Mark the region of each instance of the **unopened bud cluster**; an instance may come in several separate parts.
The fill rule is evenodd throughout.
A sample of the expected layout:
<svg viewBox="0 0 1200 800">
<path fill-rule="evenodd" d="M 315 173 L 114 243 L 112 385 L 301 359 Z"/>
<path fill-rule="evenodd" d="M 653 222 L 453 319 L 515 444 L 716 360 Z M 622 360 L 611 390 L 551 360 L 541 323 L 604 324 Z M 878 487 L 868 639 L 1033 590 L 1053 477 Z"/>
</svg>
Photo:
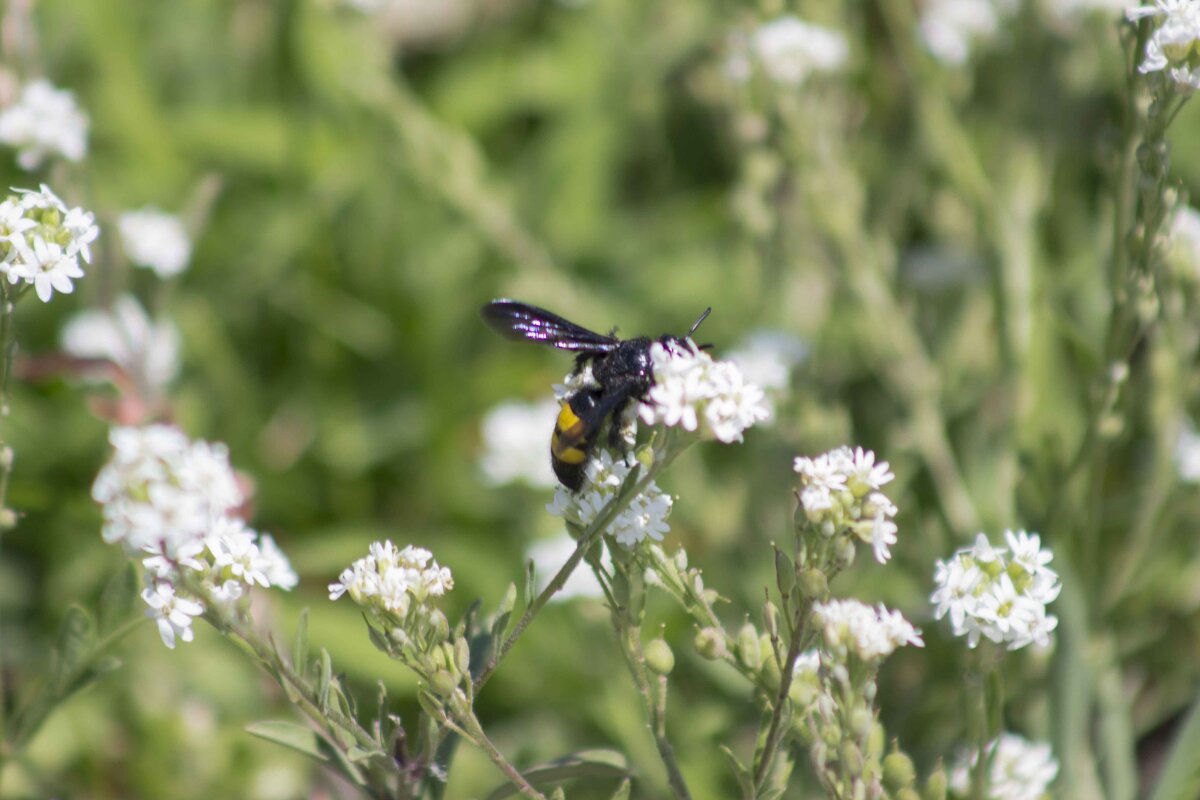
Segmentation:
<svg viewBox="0 0 1200 800">
<path fill-rule="evenodd" d="M 834 542 L 836 560 L 844 567 L 854 558 L 854 539 L 871 544 L 878 563 L 886 563 L 891 557 L 890 547 L 897 542 L 897 525 L 892 521 L 898 509 L 880 489 L 894 478 L 887 462 L 876 463 L 875 453 L 858 448 L 841 447 L 814 458 L 799 457 L 794 460 L 794 469 L 800 476 L 798 523 L 816 531 L 823 537 Z"/>
</svg>

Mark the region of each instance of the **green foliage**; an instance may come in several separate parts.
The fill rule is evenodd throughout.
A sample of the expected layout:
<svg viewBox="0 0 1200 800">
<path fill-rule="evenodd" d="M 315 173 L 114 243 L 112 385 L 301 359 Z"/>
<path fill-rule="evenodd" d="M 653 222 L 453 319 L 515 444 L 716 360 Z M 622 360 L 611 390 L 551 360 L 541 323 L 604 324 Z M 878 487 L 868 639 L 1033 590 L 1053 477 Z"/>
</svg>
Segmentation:
<svg viewBox="0 0 1200 800">
<path fill-rule="evenodd" d="M 1064 796 L 1125 798 L 1154 781 L 1148 766 L 1167 753 L 1155 800 L 1193 796 L 1197 758 L 1196 683 L 1200 676 L 1196 487 L 1181 483 L 1171 456 L 1181 421 L 1197 413 L 1197 273 L 1163 261 L 1156 229 L 1200 184 L 1195 103 L 1170 122 L 1143 117 L 1147 85 L 1131 93 L 1117 28 L 1100 17 L 1055 24 L 1043 3 L 1029 3 L 960 68 L 934 63 L 914 37 L 916 5 L 796 2 L 788 8 L 847 33 L 852 60 L 843 77 L 784 92 L 762 84 L 732 85 L 721 71 L 729 34 L 782 11 L 685 0 L 467 4 L 457 29 L 429 39 L 328 2 L 49 0 L 3 4 L 6 15 L 32 4 L 31 38 L 3 58 L 20 82 L 41 74 L 74 91 L 93 122 L 88 158 L 31 176 L 0 156 L 4 185 L 32 186 L 43 180 L 100 217 L 99 257 L 72 295 L 20 306 L 12 408 L 2 433 L 17 455 L 5 502 L 21 514 L 0 552 L 0 657 L 4 666 L 3 741 L 26 749 L 3 767 L 0 797 L 287 798 L 344 792 L 328 773 L 244 733 L 330 760 L 329 743 L 290 721 L 287 693 L 267 687 L 218 636 L 166 652 L 148 624 L 117 645 L 140 610 L 136 575 L 98 535 L 100 517 L 87 492 L 107 450 L 93 400 L 113 393 L 46 371 L 65 319 L 129 289 L 182 328 L 185 368 L 172 393 L 174 420 L 192 435 L 224 442 L 255 488 L 253 525 L 275 536 L 303 578 L 293 596 L 272 595 L 261 615 L 294 632 L 287 660 L 313 685 L 322 710 L 371 707 L 382 679 L 390 712 L 409 725 L 426 699 L 352 607 L 328 603 L 326 586 L 376 538 L 427 546 L 456 574 L 446 613 L 456 621 L 477 597 L 499 611 L 485 640 L 497 651 L 540 591 L 525 551 L 560 528 L 539 488 L 490 485 L 478 468 L 481 418 L 500 401 L 543 399 L 571 364 L 562 354 L 505 345 L 478 320 L 479 305 L 501 295 L 537 303 L 598 330 L 677 332 L 712 304 L 702 332 L 719 356 L 757 327 L 797 333 L 811 345 L 769 427 L 751 430 L 741 447 L 694 446 L 662 480 L 677 499 L 669 544 L 687 547 L 730 631 L 757 616 L 730 650 L 708 634 L 712 662 L 694 649 L 695 622 L 652 591 L 641 628 L 662 633 L 674 658 L 665 730 L 697 800 L 749 794 L 759 712 L 730 662 L 758 668 L 764 585 L 800 596 L 805 578 L 773 543 L 792 536 L 792 456 L 861 443 L 892 463 L 901 537 L 889 566 L 859 563 L 831 586 L 836 595 L 886 601 L 923 625 L 928 648 L 889 659 L 878 681 L 882 721 L 926 776 L 965 741 L 962 645 L 928 617 L 932 566 L 979 531 L 1021 527 L 1042 533 L 1064 578 L 1055 651 L 1004 662 L 1005 702 L 987 722 L 1054 742 Z M 604 776 L 563 784 L 568 797 L 665 797 L 669 782 L 604 611 L 579 601 L 548 605 L 480 693 L 475 709 L 498 749 L 533 782 Z M 122 263 L 115 221 L 119 212 L 151 203 L 184 214 L 197 236 L 192 266 L 169 285 Z M 498 780 L 492 763 L 458 751 L 444 797 L 486 796 Z M 821 796 L 800 751 L 787 797 Z M 1140 141 L 1164 134 L 1176 147 L 1140 152 Z M 619 762 L 586 754 L 599 746 L 625 754 Z M 762 791 L 776 797 L 786 777 L 773 774 Z"/>
</svg>

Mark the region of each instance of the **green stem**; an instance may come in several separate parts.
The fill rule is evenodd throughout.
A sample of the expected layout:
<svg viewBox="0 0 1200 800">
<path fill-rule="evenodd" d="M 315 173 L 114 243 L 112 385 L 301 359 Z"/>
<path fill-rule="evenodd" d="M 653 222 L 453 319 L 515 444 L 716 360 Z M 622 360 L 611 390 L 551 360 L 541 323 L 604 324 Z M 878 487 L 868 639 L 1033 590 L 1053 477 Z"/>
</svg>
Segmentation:
<svg viewBox="0 0 1200 800">
<path fill-rule="evenodd" d="M 775 696 L 766 738 L 754 771 L 754 784 L 756 791 L 760 789 L 770 773 L 770 768 L 783 734 L 782 722 L 792 680 L 796 661 L 811 637 L 805 635 L 812 606 L 811 599 L 805 598 L 797 608 L 791 626 L 789 647 L 781 669 L 780 686 Z"/>
<path fill-rule="evenodd" d="M 477 718 L 473 713 L 459 720 L 462 727 L 459 732 L 464 733 L 469 740 L 487 754 L 490 760 L 497 766 L 520 793 L 531 800 L 546 800 L 545 796 L 534 788 L 521 774 L 500 752 L 493 742 L 488 738 Z"/>
<path fill-rule="evenodd" d="M 667 683 L 664 675 L 659 678 L 660 683 L 657 699 L 655 696 L 641 644 L 641 627 L 629 615 L 628 608 L 612 605 L 612 617 L 621 651 L 627 667 L 642 700 L 644 708 L 650 723 L 649 727 L 661 760 L 666 770 L 670 789 L 676 800 L 691 800 L 691 795 L 666 732 L 666 701 Z"/>
<path fill-rule="evenodd" d="M 380 745 L 373 736 L 354 719 L 343 714 L 332 704 L 324 708 L 316 689 L 279 656 L 276 649 L 238 615 L 213 598 L 211 593 L 197 581 L 188 580 L 185 575 L 183 580 L 187 589 L 203 601 L 205 607 L 204 618 L 218 630 L 231 635 L 248 647 L 259 661 L 260 666 L 278 682 L 292 703 L 324 732 L 327 743 L 341 753 L 343 758 L 334 763 L 354 785 L 359 786 L 381 800 L 386 800 L 392 795 L 381 787 L 366 785 L 361 775 L 355 774 L 350 752 L 354 745 L 369 753 L 380 751 Z M 339 731 L 350 734 L 354 744 L 344 743 L 344 736 L 337 735 Z M 394 763 L 388 758 L 388 763 L 394 767 Z"/>
<path fill-rule="evenodd" d="M 623 510 L 687 447 L 687 443 L 680 447 L 671 446 L 673 437 L 668 434 L 664 443 L 662 458 L 656 458 L 644 476 L 639 479 L 632 491 L 619 495 L 608 502 L 601 512 L 583 532 L 572 555 L 523 614 L 499 648 L 494 651 L 488 662 L 473 682 L 473 691 L 477 694 L 538 613 L 563 586 L 593 544 L 606 530 L 616 516 Z"/>
</svg>

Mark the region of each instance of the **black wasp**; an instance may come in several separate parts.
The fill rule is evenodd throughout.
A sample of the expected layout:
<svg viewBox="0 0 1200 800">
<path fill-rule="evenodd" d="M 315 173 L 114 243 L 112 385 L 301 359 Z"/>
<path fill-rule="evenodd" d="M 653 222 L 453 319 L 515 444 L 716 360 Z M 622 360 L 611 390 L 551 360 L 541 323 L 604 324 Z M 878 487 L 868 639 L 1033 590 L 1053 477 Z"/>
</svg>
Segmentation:
<svg viewBox="0 0 1200 800">
<path fill-rule="evenodd" d="M 703 312 L 683 338 L 664 333 L 657 340 L 644 336 L 628 339 L 596 333 L 539 307 L 509 299 L 499 299 L 482 306 L 481 315 L 490 326 L 506 338 L 543 344 L 576 353 L 575 375 L 590 363 L 594 386 L 579 389 L 567 396 L 561 407 L 551 439 L 551 456 L 553 469 L 560 482 L 574 492 L 581 487 L 588 455 L 594 436 L 607 418 L 611 418 L 608 443 L 616 449 L 619 445 L 619 420 L 630 402 L 642 400 L 653 384 L 653 369 L 650 353 L 651 345 L 656 341 L 666 346 L 683 344 L 711 312 L 711 307 Z"/>
</svg>

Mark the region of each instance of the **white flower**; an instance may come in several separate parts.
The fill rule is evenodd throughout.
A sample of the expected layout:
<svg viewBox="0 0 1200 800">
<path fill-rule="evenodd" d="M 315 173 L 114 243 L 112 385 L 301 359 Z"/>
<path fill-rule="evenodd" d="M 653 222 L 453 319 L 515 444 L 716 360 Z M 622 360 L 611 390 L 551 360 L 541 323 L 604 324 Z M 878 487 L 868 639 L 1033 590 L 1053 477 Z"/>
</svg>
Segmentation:
<svg viewBox="0 0 1200 800">
<path fill-rule="evenodd" d="M 206 538 L 206 545 L 212 557 L 213 566 L 225 580 L 232 580 L 248 585 L 258 585 L 266 588 L 271 585 L 264 571 L 265 563 L 261 556 L 256 540 L 257 532 L 247 528 L 242 520 L 224 516 L 215 523 Z"/>
<path fill-rule="evenodd" d="M 32 248 L 28 248 L 21 254 L 21 260 L 11 263 L 8 270 L 8 276 L 11 283 L 22 281 L 34 285 L 36 293 L 43 302 L 48 302 L 52 297 L 55 290 L 66 295 L 73 292 L 72 279 L 82 278 L 84 274 L 75 257 L 67 254 L 61 246 L 55 243 L 48 243 L 40 237 L 34 237 Z"/>
<path fill-rule="evenodd" d="M 203 605 L 193 600 L 177 596 L 173 585 L 163 582 L 156 582 L 142 591 L 142 598 L 149 607 L 146 614 L 155 620 L 163 643 L 170 649 L 174 649 L 177 635 L 183 642 L 191 642 L 194 637 L 191 619 L 205 612 Z"/>
<path fill-rule="evenodd" d="M 422 606 L 429 597 L 441 596 L 454 587 L 450 569 L 438 565 L 428 550 L 408 546 L 398 551 L 390 541 L 372 543 L 368 555 L 356 561 L 339 575 L 339 581 L 329 585 L 330 600 L 335 600 L 347 593 L 359 605 L 403 616 L 416 606 Z"/>
<path fill-rule="evenodd" d="M 559 484 L 554 499 L 547 506 L 547 511 L 585 529 L 616 495 L 635 463 L 632 456 L 615 459 L 607 449 L 596 448 L 585 468 L 585 481 L 580 491 L 576 493 Z M 630 504 L 611 521 L 606 531 L 619 543 L 631 547 L 646 539 L 661 541 L 669 528 L 666 520 L 670 513 L 673 499 L 659 489 L 656 483 L 651 482 Z"/>
<path fill-rule="evenodd" d="M 800 503 L 808 520 L 828 538 L 845 533 L 872 545 L 875 558 L 880 563 L 886 563 L 891 557 L 890 547 L 896 543 L 898 529 L 892 519 L 899 511 L 888 497 L 878 490 L 895 478 L 888 463 L 881 461 L 877 463 L 874 452 L 860 448 L 840 447 L 814 458 L 798 457 L 794 460 L 794 469 L 800 476 Z"/>
<path fill-rule="evenodd" d="M 1015 734 L 1006 732 L 987 746 L 990 762 L 987 799 L 992 800 L 1043 800 L 1050 797 L 1050 786 L 1058 772 L 1058 765 L 1049 744 L 1029 741 Z M 962 753 L 950 771 L 948 783 L 953 796 L 966 798 L 970 794 L 970 769 L 978 762 L 979 754 L 975 751 Z"/>
<path fill-rule="evenodd" d="M 139 387 L 154 395 L 161 395 L 178 373 L 179 367 L 180 334 L 175 325 L 168 320 L 153 322 L 132 295 L 121 295 L 114 301 L 110 310 L 104 311 L 93 310 L 81 312 L 68 321 L 61 335 L 63 349 L 71 355 L 81 358 L 99 358 L 111 361 L 132 377 Z"/>
<path fill-rule="evenodd" d="M 538 592 L 544 590 L 574 552 L 578 543 L 564 532 L 553 538 L 538 540 L 530 546 L 526 554 L 526 558 L 533 561 L 538 584 Z M 603 597 L 603 592 L 600 584 L 591 569 L 581 563 L 571 574 L 562 588 L 553 596 L 552 601 L 563 601 L 575 598 L 599 599 Z M 601 562 L 611 568 L 612 562 L 607 547 L 602 547 Z"/>
<path fill-rule="evenodd" d="M 39 190 L 15 189 L 17 196 L 11 196 L 0 203 L 0 272 L 6 273 L 11 283 L 23 282 L 33 286 L 40 299 L 47 303 L 56 291 L 70 294 L 73 290 L 73 280 L 84 276 L 77 259 L 82 256 L 86 262 L 90 257 L 89 245 L 99 234 L 90 213 L 80 208 L 68 208 L 44 183 Z"/>
<path fill-rule="evenodd" d="M 934 579 L 936 587 L 930 598 L 937 619 L 949 616 L 953 634 L 967 637 L 968 647 L 975 647 L 983 637 L 1014 650 L 1035 643 L 1040 647 L 1049 646 L 1051 632 L 1057 627 L 1057 618 L 1047 613 L 1046 606 L 1057 598 L 1062 588 L 1057 573 L 1048 566 L 1053 554 L 1041 545 L 1040 536 L 1021 531 L 1005 531 L 1008 548 L 994 548 L 983 533 L 977 536 L 974 545 L 958 550 L 950 560 L 937 562 Z"/>
<path fill-rule="evenodd" d="M 161 424 L 140 428 L 115 428 L 109 435 L 115 453 L 99 474 L 93 486 L 92 496 L 103 505 L 105 523 L 103 534 L 106 542 L 122 544 L 132 555 L 142 551 L 174 558 L 181 552 L 191 552 L 225 516 L 243 501 L 225 446 L 201 441 L 191 442 L 176 429 Z"/>
<path fill-rule="evenodd" d="M 191 253 L 191 243 L 182 223 L 178 217 L 148 207 L 140 210 L 127 212 L 120 216 L 118 223 L 123 249 L 134 264 L 152 269 L 162 278 L 169 278 L 182 272 L 187 266 Z"/>
<path fill-rule="evenodd" d="M 875 558 L 880 563 L 887 563 L 891 557 L 890 547 L 897 542 L 898 527 L 880 511 L 872 520 L 871 535 L 871 542 Z"/>
<path fill-rule="evenodd" d="M 800 85 L 811 73 L 835 71 L 844 65 L 848 58 L 849 50 L 845 37 L 839 32 L 806 22 L 792 15 L 786 15 L 761 26 L 751 37 L 753 53 L 767 76 L 778 83 L 794 86 Z"/>
<path fill-rule="evenodd" d="M 753 384 L 746 382 L 737 366 L 729 361 L 715 361 L 689 339 L 679 344 L 664 345 L 658 341 L 651 345 L 650 354 L 655 382 L 638 411 L 645 424 L 675 426 L 729 443 L 742 440 L 744 430 L 757 422 L 767 419 L 770 413 L 762 390 Z"/>
<path fill-rule="evenodd" d="M 559 409 L 558 402 L 549 399 L 538 403 L 504 403 L 487 412 L 482 424 L 483 453 L 479 460 L 480 467 L 488 481 L 494 484 L 504 484 L 522 480 L 535 487 L 550 488 L 557 483 L 551 464 L 547 443 Z"/>
<path fill-rule="evenodd" d="M 1200 483 L 1200 435 L 1196 431 L 1190 420 L 1186 419 L 1181 422 L 1174 450 L 1174 459 L 1177 471 L 1182 481 L 1188 483 Z"/>
<path fill-rule="evenodd" d="M 891 611 L 881 604 L 874 608 L 858 601 L 852 600 L 832 600 L 828 602 L 815 604 L 813 608 L 813 621 L 821 628 L 826 644 L 834 654 L 852 653 L 863 661 L 879 660 L 889 655 L 898 647 L 905 645 L 924 646 L 920 634 L 898 611 Z"/>
<path fill-rule="evenodd" d="M 1153 5 L 1134 6 L 1127 9 L 1126 15 L 1130 22 L 1150 18 L 1158 23 L 1146 43 L 1143 60 L 1138 70 L 1144 73 L 1163 70 L 1170 66 L 1173 79 L 1191 88 L 1191 68 L 1196 66 L 1193 58 L 1194 46 L 1200 38 L 1200 0 L 1155 0 Z"/>
<path fill-rule="evenodd" d="M 1115 16 L 1121 13 L 1128 5 L 1128 0 L 1044 0 L 1043 4 L 1049 12 L 1060 20 L 1067 20 L 1074 17 L 1081 17 L 1088 14 L 1103 14 Z"/>
<path fill-rule="evenodd" d="M 47 156 L 60 155 L 72 161 L 78 161 L 86 154 L 88 119 L 79 109 L 71 92 L 57 89 L 43 78 L 26 85 L 16 103 L 0 112 L 0 142 L 18 149 L 18 165 L 27 170 L 36 170 Z"/>
<path fill-rule="evenodd" d="M 1010 13 L 1014 8 L 1013 0 L 933 0 L 925 5 L 919 21 L 919 34 L 925 46 L 936 59 L 954 65 L 962 65 L 970 55 L 971 46 L 975 41 L 991 39 L 996 35 L 1002 17 Z"/>
<path fill-rule="evenodd" d="M 727 355 L 727 359 L 737 364 L 746 380 L 759 386 L 766 392 L 784 393 L 789 387 L 792 370 L 807 358 L 809 347 L 803 340 L 785 331 L 758 330 L 751 333 L 737 349 Z"/>
<path fill-rule="evenodd" d="M 260 534 L 258 539 L 259 555 L 257 566 L 266 577 L 269 585 L 287 590 L 293 589 L 298 583 L 299 579 L 286 556 L 269 534 Z"/>
</svg>

